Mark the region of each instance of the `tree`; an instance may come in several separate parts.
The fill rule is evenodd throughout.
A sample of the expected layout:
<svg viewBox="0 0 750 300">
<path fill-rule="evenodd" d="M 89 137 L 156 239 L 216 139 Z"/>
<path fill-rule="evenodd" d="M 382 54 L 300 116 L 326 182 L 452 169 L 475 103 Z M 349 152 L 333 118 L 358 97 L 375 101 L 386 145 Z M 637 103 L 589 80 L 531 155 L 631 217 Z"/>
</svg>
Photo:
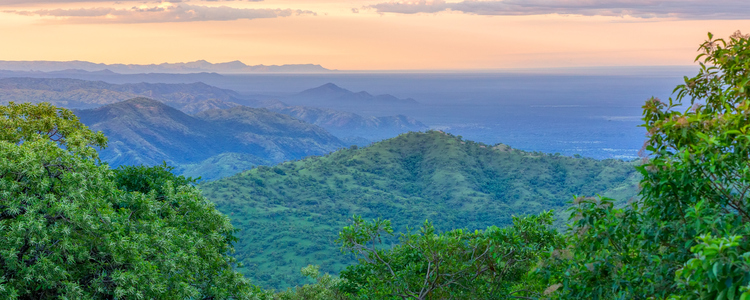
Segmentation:
<svg viewBox="0 0 750 300">
<path fill-rule="evenodd" d="M 559 283 L 562 287 L 556 295 L 561 298 L 628 299 L 664 298 L 681 299 L 750 299 L 750 166 L 750 39 L 738 31 L 727 40 L 714 38 L 711 34 L 699 49 L 703 52 L 696 58 L 701 67 L 699 74 L 676 88 L 676 99 L 669 99 L 668 104 L 652 97 L 644 106 L 644 125 L 650 136 L 645 148 L 651 155 L 639 169 L 643 175 L 641 200 L 624 209 L 614 208 L 609 200 L 582 199 L 574 209 L 569 239 L 568 258 L 555 258 L 547 269 L 548 283 Z"/>
<path fill-rule="evenodd" d="M 0 142 L 0 265 L 0 299 L 242 299 L 252 297 L 253 287 L 234 269 L 235 261 L 230 255 L 234 231 L 227 217 L 221 214 L 191 185 L 176 185 L 180 180 L 167 180 L 150 190 L 126 191 L 117 188 L 113 172 L 107 166 L 98 163 L 96 152 L 91 146 L 105 146 L 106 141 L 100 133 L 91 132 L 68 110 L 55 108 L 48 104 L 30 105 L 11 104 L 0 108 L 0 126 L 4 128 Z"/>
<path fill-rule="evenodd" d="M 309 265 L 306 267 L 301 269 L 301 273 L 305 276 L 316 280 L 315 284 L 307 284 L 302 286 L 298 286 L 294 288 L 289 288 L 285 291 L 280 292 L 274 295 L 267 295 L 267 299 L 282 300 L 324 300 L 347 299 L 346 295 L 339 290 L 338 287 L 342 281 L 340 278 L 332 276 L 328 274 L 320 274 L 320 266 Z"/>
<path fill-rule="evenodd" d="M 106 147 L 107 141 L 105 136 L 100 132 L 89 131 L 86 126 L 79 122 L 77 117 L 69 110 L 56 107 L 48 103 L 31 104 L 27 103 L 18 104 L 11 102 L 6 106 L 0 106 L 0 140 L 18 144 L 24 141 L 37 138 L 43 136 L 63 146 L 76 147 L 80 148 L 84 146 L 96 146 L 102 148 Z"/>
<path fill-rule="evenodd" d="M 382 234 L 393 234 L 388 220 L 365 221 L 359 217 L 355 217 L 352 225 L 342 229 L 338 242 L 342 244 L 342 249 L 357 254 L 360 258 L 358 263 L 341 272 L 341 289 L 355 298 L 370 299 L 524 299 L 531 296 L 539 296 L 543 288 L 529 272 L 536 265 L 539 256 L 550 248 L 558 246 L 562 240 L 556 230 L 552 228 L 553 212 L 545 212 L 537 216 L 514 217 L 512 226 L 504 228 L 490 227 L 483 231 L 454 230 L 438 234 L 430 222 L 426 222 L 417 234 L 408 232 L 400 236 L 400 244 L 389 248 L 380 244 Z"/>
</svg>

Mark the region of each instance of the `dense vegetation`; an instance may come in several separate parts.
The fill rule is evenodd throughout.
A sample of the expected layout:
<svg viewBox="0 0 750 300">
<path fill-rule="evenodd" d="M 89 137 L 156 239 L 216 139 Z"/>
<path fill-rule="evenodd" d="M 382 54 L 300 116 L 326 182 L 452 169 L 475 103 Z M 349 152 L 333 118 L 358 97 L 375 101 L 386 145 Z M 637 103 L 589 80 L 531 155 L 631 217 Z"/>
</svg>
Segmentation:
<svg viewBox="0 0 750 300">
<path fill-rule="evenodd" d="M 259 284 L 278 288 L 303 283 L 298 270 L 310 263 L 319 264 L 323 272 L 336 272 L 352 261 L 353 257 L 341 253 L 334 241 L 339 231 L 354 214 L 369 218 L 389 218 L 397 231 L 405 231 L 407 226 L 416 227 L 428 219 L 440 230 L 467 228 L 471 230 L 511 224 L 511 215 L 535 214 L 544 210 L 564 208 L 573 196 L 602 194 L 627 200 L 636 195 L 639 176 L 634 168 L 637 163 L 612 160 L 581 159 L 516 150 L 504 145 L 491 146 L 469 141 L 438 131 L 424 133 L 410 133 L 363 148 L 342 150 L 325 156 L 284 163 L 273 167 L 262 166 L 235 176 L 200 185 L 205 195 L 217 204 L 217 208 L 231 217 L 240 237 L 236 256 L 245 266 L 241 270 Z M 389 242 L 398 242 L 394 237 Z"/>
<path fill-rule="evenodd" d="M 174 176 L 167 168 L 127 167 L 113 173 L 107 165 L 100 165 L 95 147 L 104 147 L 107 141 L 100 132 L 94 133 L 80 123 L 71 111 L 44 104 L 12 104 L 0 107 L 0 227 L 0 299 L 250 299 L 253 295 L 253 288 L 241 274 L 234 271 L 235 259 L 231 257 L 234 230 L 228 218 L 217 211 L 212 203 L 203 197 L 188 178 Z"/>
<path fill-rule="evenodd" d="M 701 70 L 697 76 L 685 79 L 685 83 L 675 89 L 677 96 L 666 103 L 652 98 L 644 106 L 644 124 L 650 135 L 646 148 L 652 155 L 640 169 L 643 175 L 641 201 L 622 209 L 614 208 L 605 200 L 583 200 L 577 205 L 567 248 L 561 250 L 573 259 L 554 259 L 547 270 L 548 280 L 561 284 L 559 298 L 638 299 L 655 298 L 686 299 L 750 299 L 750 244 L 748 240 L 750 233 L 750 204 L 747 193 L 750 188 L 750 72 L 750 37 L 737 32 L 729 40 L 715 39 L 709 34 L 709 40 L 701 46 Z"/>
</svg>

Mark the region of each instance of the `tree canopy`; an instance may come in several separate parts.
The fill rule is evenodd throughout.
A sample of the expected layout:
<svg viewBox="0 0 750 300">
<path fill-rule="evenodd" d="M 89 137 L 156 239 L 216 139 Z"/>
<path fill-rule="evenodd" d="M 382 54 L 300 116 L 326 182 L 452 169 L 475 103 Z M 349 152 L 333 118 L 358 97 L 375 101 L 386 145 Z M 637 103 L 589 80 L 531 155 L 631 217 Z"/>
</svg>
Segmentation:
<svg viewBox="0 0 750 300">
<path fill-rule="evenodd" d="M 242 275 L 234 271 L 235 261 L 231 256 L 234 230 L 227 217 L 218 212 L 212 203 L 204 198 L 196 188 L 173 176 L 160 172 L 162 176 L 156 185 L 132 183 L 126 191 L 117 185 L 139 173 L 148 175 L 154 173 L 147 169 L 123 169 L 115 173 L 96 159 L 96 151 L 90 146 L 103 146 L 107 143 L 102 133 L 88 131 L 70 111 L 45 104 L 12 104 L 0 108 L 0 123 L 4 129 L 0 136 L 0 255 L 0 299 L 244 299 L 253 296 L 253 287 Z"/>
<path fill-rule="evenodd" d="M 573 209 L 572 220 L 567 248 L 559 249 L 568 256 L 552 258 L 553 263 L 546 270 L 549 282 L 563 285 L 557 295 L 561 299 L 582 298 L 605 299 L 750 299 L 750 202 L 748 193 L 750 184 L 750 39 L 738 31 L 728 39 L 716 39 L 712 36 L 699 48 L 702 52 L 696 59 L 701 67 L 699 74 L 691 78 L 685 77 L 685 83 L 675 88 L 676 98 L 665 102 L 652 98 L 644 106 L 644 126 L 650 134 L 644 150 L 649 154 L 639 171 L 643 174 L 641 200 L 626 208 L 615 208 L 609 199 L 580 198 Z"/>
</svg>

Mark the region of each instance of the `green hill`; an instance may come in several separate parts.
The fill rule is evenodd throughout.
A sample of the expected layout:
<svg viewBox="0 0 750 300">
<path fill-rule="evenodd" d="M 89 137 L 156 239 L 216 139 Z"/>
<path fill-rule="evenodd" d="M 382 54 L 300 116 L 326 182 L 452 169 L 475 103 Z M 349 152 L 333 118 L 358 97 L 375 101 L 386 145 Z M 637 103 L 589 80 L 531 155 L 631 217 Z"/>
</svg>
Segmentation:
<svg viewBox="0 0 750 300">
<path fill-rule="evenodd" d="M 101 158 L 113 166 L 141 164 L 152 165 L 166 161 L 179 169 L 208 171 L 204 177 L 215 178 L 227 176 L 259 164 L 268 164 L 328 153 L 345 146 L 342 142 L 321 128 L 282 114 L 241 106 L 223 110 L 211 110 L 192 116 L 157 101 L 145 98 L 137 98 L 93 109 L 74 111 L 80 120 L 92 129 L 102 131 L 109 137 L 109 147 L 101 152 Z M 244 169 L 232 169 L 238 166 Z"/>
<path fill-rule="evenodd" d="M 562 210 L 573 196 L 602 194 L 625 200 L 636 195 L 639 176 L 634 168 L 635 163 L 612 160 L 581 159 L 516 150 L 501 144 L 494 147 L 461 139 L 438 131 L 424 133 L 409 133 L 360 149 L 346 149 L 328 155 L 284 163 L 274 167 L 259 167 L 231 177 L 200 185 L 204 195 L 213 200 L 219 209 L 231 217 L 236 228 L 240 229 L 236 257 L 246 266 L 242 271 L 258 284 L 278 288 L 303 283 L 298 270 L 308 264 L 319 264 L 324 271 L 335 273 L 354 259 L 341 254 L 334 242 L 338 232 L 353 214 L 391 219 L 396 230 L 405 232 L 406 226 L 417 227 L 429 218 L 441 230 L 459 228 L 482 229 L 490 225 L 502 226 L 510 223 L 512 215 L 529 214 L 551 209 Z"/>
</svg>

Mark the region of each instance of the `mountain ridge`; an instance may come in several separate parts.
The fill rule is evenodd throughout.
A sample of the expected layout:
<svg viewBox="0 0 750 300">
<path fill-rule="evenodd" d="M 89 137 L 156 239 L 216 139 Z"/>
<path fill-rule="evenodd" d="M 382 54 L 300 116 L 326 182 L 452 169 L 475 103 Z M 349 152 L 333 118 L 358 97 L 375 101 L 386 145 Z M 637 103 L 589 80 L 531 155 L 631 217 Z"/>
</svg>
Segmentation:
<svg viewBox="0 0 750 300">
<path fill-rule="evenodd" d="M 430 127 L 415 119 L 404 115 L 384 116 L 380 117 L 370 116 L 363 116 L 351 112 L 332 110 L 334 109 L 304 106 L 292 106 L 281 103 L 276 103 L 263 107 L 272 111 L 292 116 L 306 122 L 320 126 L 324 128 L 333 134 L 341 138 L 366 137 L 370 141 L 393 137 L 409 131 L 424 131 Z"/>
<path fill-rule="evenodd" d="M 283 102 L 291 105 L 320 107 L 333 108 L 337 106 L 376 106 L 389 105 L 408 106 L 419 105 L 419 102 L 414 99 L 410 98 L 401 99 L 389 94 L 373 95 L 365 91 L 355 92 L 340 87 L 333 83 L 327 83 L 320 86 L 304 90 L 296 94 L 279 99 Z"/>
<path fill-rule="evenodd" d="M 156 83 L 145 83 L 113 84 L 102 81 L 96 81 L 62 78 L 25 78 L 13 77 L 0 79 L 0 103 L 15 102 L 49 102 L 57 106 L 83 109 L 101 106 L 139 97 L 146 97 L 164 102 L 176 108 L 181 108 L 192 103 L 215 99 L 227 102 L 244 102 L 241 95 L 231 90 L 223 89 L 200 82 L 170 84 Z"/>
<path fill-rule="evenodd" d="M 179 167 L 186 164 L 200 164 L 207 159 L 221 154 L 236 153 L 245 155 L 243 159 L 248 161 L 276 163 L 287 160 L 297 159 L 312 155 L 321 155 L 346 146 L 343 142 L 319 127 L 287 116 L 266 110 L 239 106 L 224 110 L 210 110 L 198 116 L 192 116 L 156 100 L 140 97 L 93 109 L 74 111 L 81 121 L 93 130 L 101 130 L 110 138 L 109 147 L 100 152 L 102 160 L 109 162 L 111 166 L 140 164 L 153 165 L 166 161 Z"/>
<path fill-rule="evenodd" d="M 186 84 L 158 84 L 148 83 L 126 84 L 113 84 L 102 81 L 92 81 L 63 78 L 1 78 L 0 83 L 0 103 L 15 102 L 37 102 L 44 101 L 67 108 L 86 109 L 119 102 L 138 97 L 145 97 L 157 100 L 189 114 L 194 114 L 213 109 L 227 109 L 241 105 L 259 108 L 266 108 L 272 111 L 288 115 L 322 127 L 340 138 L 355 141 L 359 145 L 366 145 L 373 141 L 392 137 L 407 131 L 419 131 L 426 130 L 427 126 L 412 118 L 404 116 L 362 116 L 358 114 L 333 109 L 296 106 L 290 106 L 278 100 L 256 100 L 248 99 L 234 91 L 215 87 L 201 82 Z M 332 84 L 345 94 L 351 93 Z"/>
<path fill-rule="evenodd" d="M 31 71 L 54 72 L 76 70 L 91 72 L 99 72 L 106 71 L 123 74 L 152 73 L 195 73 L 206 72 L 229 73 L 287 73 L 285 72 L 297 73 L 329 72 L 330 70 L 316 64 L 253 65 L 247 65 L 238 60 L 220 63 L 213 63 L 203 60 L 199 60 L 190 62 L 176 63 L 146 64 L 114 64 L 94 63 L 86 61 L 8 61 L 0 60 L 0 70 L 17 71 Z"/>
</svg>

